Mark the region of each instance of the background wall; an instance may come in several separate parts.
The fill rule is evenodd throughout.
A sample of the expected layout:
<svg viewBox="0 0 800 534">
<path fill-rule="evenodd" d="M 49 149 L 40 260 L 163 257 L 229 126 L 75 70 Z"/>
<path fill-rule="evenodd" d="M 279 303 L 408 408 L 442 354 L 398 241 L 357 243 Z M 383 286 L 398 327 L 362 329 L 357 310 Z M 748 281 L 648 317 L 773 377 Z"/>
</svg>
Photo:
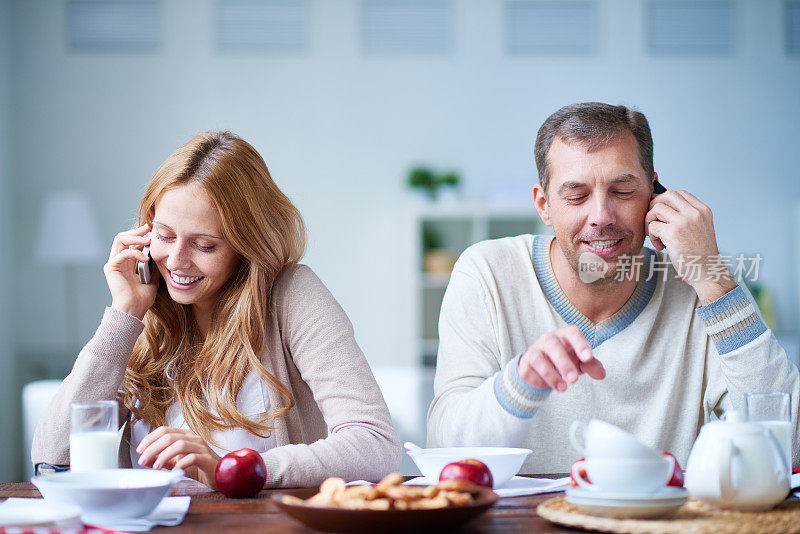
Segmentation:
<svg viewBox="0 0 800 534">
<path fill-rule="evenodd" d="M 8 146 L 10 133 L 9 114 L 10 101 L 9 86 L 11 74 L 10 57 L 10 5 L 8 0 L 0 0 L 0 252 L 0 280 L 5 282 L 0 284 L 0 407 L 0 450 L 10 457 L 0 461 L 0 481 L 10 481 L 19 473 L 15 454 L 8 455 L 9 451 L 16 451 L 19 447 L 19 433 L 14 431 L 19 425 L 19 396 L 15 394 L 15 377 L 13 325 L 11 323 L 13 305 L 11 289 L 14 285 L 8 280 L 13 280 L 12 267 L 13 255 L 4 251 L 12 250 L 13 218 L 11 210 L 12 201 L 10 191 Z"/>
<path fill-rule="evenodd" d="M 797 141 L 800 136 L 800 60 L 784 49 L 784 4 L 781 0 L 735 1 L 735 52 L 711 57 L 653 57 L 646 49 L 645 2 L 629 0 L 598 2 L 598 39 L 591 55 L 513 57 L 506 54 L 502 2 L 494 0 L 455 0 L 452 51 L 439 57 L 366 55 L 360 50 L 359 0 L 310 1 L 309 50 L 299 54 L 220 53 L 215 46 L 212 0 L 171 0 L 162 2 L 162 44 L 153 52 L 79 52 L 67 47 L 65 2 L 31 0 L 0 3 L 0 41 L 0 178 L 7 167 L 9 180 L 0 179 L 0 274 L 13 268 L 13 295 L 0 299 L 0 340 L 0 361 L 9 366 L 7 351 L 12 347 L 20 366 L 14 380 L 20 383 L 33 376 L 63 376 L 70 368 L 76 347 L 68 347 L 62 274 L 37 262 L 33 253 L 37 221 L 45 195 L 59 189 L 80 189 L 90 196 L 105 244 L 132 225 L 137 202 L 150 175 L 171 152 L 200 129 L 228 128 L 251 142 L 264 156 L 276 181 L 298 206 L 308 222 L 310 246 L 306 260 L 335 294 L 355 325 L 358 340 L 372 364 L 416 364 L 412 340 L 410 205 L 403 181 L 410 165 L 420 162 L 461 171 L 467 199 L 481 199 L 498 186 L 518 191 L 517 200 L 525 204 L 536 175 L 531 151 L 537 128 L 548 115 L 566 103 L 595 100 L 636 106 L 648 115 L 655 139 L 655 166 L 666 187 L 688 189 L 713 208 L 720 248 L 727 253 L 762 253 L 761 279 L 774 293 L 778 329 L 790 334 L 797 330 L 797 289 L 792 271 L 797 231 L 789 222 L 800 189 Z M 78 344 L 90 337 L 110 299 L 99 264 L 78 268 Z"/>
</svg>

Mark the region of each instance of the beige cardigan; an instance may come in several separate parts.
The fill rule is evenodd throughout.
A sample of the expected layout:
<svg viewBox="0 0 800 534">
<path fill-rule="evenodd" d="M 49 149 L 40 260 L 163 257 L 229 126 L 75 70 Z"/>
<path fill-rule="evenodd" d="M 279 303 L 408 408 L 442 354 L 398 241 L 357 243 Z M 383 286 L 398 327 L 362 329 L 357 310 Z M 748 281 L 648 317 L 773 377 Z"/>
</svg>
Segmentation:
<svg viewBox="0 0 800 534">
<path fill-rule="evenodd" d="M 316 485 L 327 477 L 336 476 L 349 480 L 359 479 L 376 480 L 400 467 L 401 452 L 397 435 L 380 391 L 363 354 L 355 341 L 353 328 L 344 311 L 309 266 L 297 265 L 286 269 L 274 283 L 274 307 L 261 360 L 269 372 L 290 389 L 296 403 L 276 424 L 274 435 L 278 446 L 262 454 L 267 467 L 266 487 L 299 487 Z M 78 356 L 73 368 L 38 424 L 33 439 L 31 458 L 34 463 L 69 464 L 69 402 L 117 398 L 134 344 L 145 327 L 137 318 L 108 307 L 97 331 Z M 125 438 L 120 447 L 120 466 L 131 464 L 128 440 L 130 425 L 126 425 Z M 285 406 L 285 400 L 263 384 L 262 388 L 273 410 Z M 129 420 L 129 411 L 120 403 L 121 425 Z"/>
</svg>

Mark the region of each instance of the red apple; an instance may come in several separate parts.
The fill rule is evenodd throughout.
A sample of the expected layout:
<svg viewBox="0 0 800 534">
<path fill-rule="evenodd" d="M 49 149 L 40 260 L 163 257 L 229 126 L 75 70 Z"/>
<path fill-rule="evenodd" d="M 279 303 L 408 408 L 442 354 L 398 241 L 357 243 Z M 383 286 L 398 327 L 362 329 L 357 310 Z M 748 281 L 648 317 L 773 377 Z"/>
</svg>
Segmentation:
<svg viewBox="0 0 800 534">
<path fill-rule="evenodd" d="M 665 451 L 661 453 L 663 456 L 672 457 L 675 462 L 675 466 L 671 477 L 666 486 L 684 487 L 684 476 L 682 471 L 680 465 L 674 455 Z"/>
<path fill-rule="evenodd" d="M 227 497 L 252 497 L 258 494 L 263 487 L 266 480 L 266 466 L 263 459 L 259 453 L 249 448 L 245 448 L 225 454 L 215 469 L 215 480 L 218 490 Z"/>
<path fill-rule="evenodd" d="M 469 481 L 474 484 L 491 488 L 493 487 L 493 478 L 490 470 L 484 463 L 476 459 L 466 459 L 447 464 L 441 471 L 439 479 L 440 481 L 452 479 Z"/>
<path fill-rule="evenodd" d="M 587 482 L 591 483 L 586 470 L 585 465 L 583 465 L 578 468 L 579 475 Z M 577 487 L 579 486 L 573 474 L 572 475 L 572 468 L 570 471 L 570 483 L 572 487 Z M 586 458 L 582 458 L 575 462 L 573 466 L 579 462 L 584 462 Z"/>
</svg>

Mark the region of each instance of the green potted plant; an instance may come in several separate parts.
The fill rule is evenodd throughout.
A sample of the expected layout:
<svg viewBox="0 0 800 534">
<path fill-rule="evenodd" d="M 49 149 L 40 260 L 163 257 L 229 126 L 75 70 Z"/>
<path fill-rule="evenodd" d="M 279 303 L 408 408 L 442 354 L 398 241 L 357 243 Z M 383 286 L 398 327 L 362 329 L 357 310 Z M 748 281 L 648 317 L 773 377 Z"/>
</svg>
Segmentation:
<svg viewBox="0 0 800 534">
<path fill-rule="evenodd" d="M 460 180 L 458 173 L 452 171 L 442 174 L 438 174 L 429 168 L 422 166 L 418 166 L 411 169 L 408 175 L 407 184 L 412 190 L 422 192 L 428 200 L 433 201 L 438 199 L 440 190 L 446 190 L 452 193 L 458 187 Z"/>
<path fill-rule="evenodd" d="M 429 200 L 434 200 L 436 195 L 436 191 L 435 176 L 432 170 L 426 167 L 419 166 L 411 169 L 408 174 L 407 185 L 414 191 L 422 192 Z"/>
</svg>

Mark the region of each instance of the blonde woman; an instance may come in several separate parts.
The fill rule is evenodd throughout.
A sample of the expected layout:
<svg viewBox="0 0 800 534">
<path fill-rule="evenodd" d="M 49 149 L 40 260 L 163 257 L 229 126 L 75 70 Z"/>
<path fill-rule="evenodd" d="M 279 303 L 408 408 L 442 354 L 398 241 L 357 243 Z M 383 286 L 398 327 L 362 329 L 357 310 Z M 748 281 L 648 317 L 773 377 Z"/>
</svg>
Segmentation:
<svg viewBox="0 0 800 534">
<path fill-rule="evenodd" d="M 31 451 L 33 463 L 67 464 L 69 460 L 69 403 L 75 401 L 118 399 L 124 432 L 119 464 L 184 469 L 187 475 L 214 489 L 214 468 L 226 452 L 249 446 L 262 454 L 267 467 L 266 487 L 311 486 L 330 476 L 375 480 L 398 468 L 401 454 L 389 413 L 344 311 L 309 267 L 298 264 L 304 250 L 304 227 L 300 214 L 273 181 L 261 156 L 249 143 L 227 132 L 207 132 L 197 135 L 171 155 L 154 174 L 139 207 L 139 228 L 117 234 L 104 270 L 113 300 L 95 334 L 82 351 L 36 430 Z M 141 283 L 137 268 L 147 244 L 156 267 L 150 284 Z"/>
</svg>

